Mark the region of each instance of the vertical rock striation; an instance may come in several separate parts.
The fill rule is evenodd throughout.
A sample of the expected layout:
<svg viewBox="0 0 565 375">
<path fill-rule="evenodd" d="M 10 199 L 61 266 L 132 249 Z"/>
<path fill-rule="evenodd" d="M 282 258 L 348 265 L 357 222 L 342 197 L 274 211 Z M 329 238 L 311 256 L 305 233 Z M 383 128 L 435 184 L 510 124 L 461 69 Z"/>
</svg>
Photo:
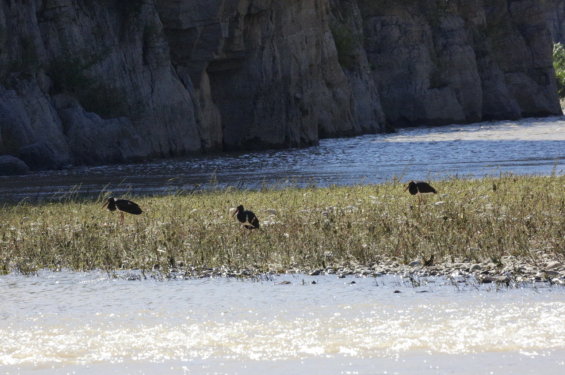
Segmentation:
<svg viewBox="0 0 565 375">
<path fill-rule="evenodd" d="M 565 44 L 565 0 L 540 0 L 541 4 L 544 8 L 546 20 L 553 39 L 555 43 Z"/>
<path fill-rule="evenodd" d="M 59 168 L 69 164 L 100 164 L 208 152 L 309 146 L 317 143 L 320 138 L 383 132 L 386 123 L 393 126 L 435 125 L 561 114 L 551 59 L 552 38 L 562 38 L 564 0 L 146 0 L 0 0 L 0 155 L 14 155 L 33 169 Z"/>
<path fill-rule="evenodd" d="M 174 66 L 191 92 L 199 109 L 198 120 L 202 143 L 206 149 L 230 151 L 234 150 L 307 146 L 316 144 L 319 138 L 353 135 L 378 131 L 382 128 L 379 121 L 380 107 L 374 83 L 362 75 L 346 74 L 338 63 L 336 47 L 329 27 L 331 8 L 327 0 L 254 0 L 209 1 L 199 0 L 157 0 L 157 6 L 171 51 Z"/>
<path fill-rule="evenodd" d="M 551 59 L 552 41 L 544 17 L 543 7 L 536 0 L 467 0 L 429 1 L 359 0 L 364 20 L 366 48 L 370 63 L 375 64 L 374 74 L 388 121 L 395 126 L 436 125 L 495 119 L 516 119 L 522 116 L 542 116 L 561 114 Z"/>
<path fill-rule="evenodd" d="M 116 1 L 85 1 L 66 0 L 20 1 L 2 1 L 1 20 L 2 39 L 1 95 L 12 100 L 5 112 L 13 117 L 17 116 L 19 122 L 1 121 L 2 134 L 5 128 L 12 126 L 26 132 L 27 137 L 8 137 L 12 153 L 20 157 L 33 168 L 51 168 L 68 164 L 98 164 L 123 161 L 155 155 L 166 157 L 200 150 L 193 110 L 189 96 L 179 79 L 172 74 L 168 47 L 162 36 L 161 23 L 154 7 L 143 2 L 127 2 L 128 8 Z"/>
</svg>

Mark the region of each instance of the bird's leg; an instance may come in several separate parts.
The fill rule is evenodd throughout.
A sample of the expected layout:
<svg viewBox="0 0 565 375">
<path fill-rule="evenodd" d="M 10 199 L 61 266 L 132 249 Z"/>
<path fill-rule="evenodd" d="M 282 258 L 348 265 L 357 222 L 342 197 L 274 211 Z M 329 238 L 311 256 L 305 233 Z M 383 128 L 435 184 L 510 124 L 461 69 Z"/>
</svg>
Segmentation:
<svg viewBox="0 0 565 375">
<path fill-rule="evenodd" d="M 125 213 L 121 212 L 121 220 L 120 224 L 123 225 L 124 219 L 124 214 Z"/>
</svg>

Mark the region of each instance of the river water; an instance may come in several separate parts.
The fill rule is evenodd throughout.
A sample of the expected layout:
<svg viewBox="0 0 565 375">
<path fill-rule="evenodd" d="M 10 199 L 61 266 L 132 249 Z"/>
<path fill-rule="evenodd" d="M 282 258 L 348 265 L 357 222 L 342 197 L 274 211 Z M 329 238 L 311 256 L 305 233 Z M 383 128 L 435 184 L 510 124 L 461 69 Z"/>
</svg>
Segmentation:
<svg viewBox="0 0 565 375">
<path fill-rule="evenodd" d="M 447 279 L 430 277 L 417 286 L 400 277 L 358 278 L 340 279 L 334 276 L 283 275 L 255 281 L 237 281 L 222 279 L 190 279 L 129 281 L 98 273 L 44 272 L 35 277 L 6 276 L 0 277 L 0 374 L 118 373 L 123 374 L 166 373 L 201 374 L 292 374 L 428 374 L 488 374 L 563 373 L 565 369 L 565 288 L 542 283 L 510 289 L 459 282 L 453 283 Z"/>
<path fill-rule="evenodd" d="M 103 189 L 111 190 L 116 196 L 128 192 L 134 195 L 155 194 L 194 189 L 196 184 L 208 186 L 211 180 L 223 186 L 230 185 L 246 188 L 257 188 L 264 184 L 300 184 L 315 183 L 321 186 L 332 184 L 376 183 L 385 181 L 396 175 L 411 179 L 440 178 L 451 175 L 471 175 L 479 177 L 487 173 L 511 172 L 550 174 L 557 160 L 565 155 L 565 116 L 539 119 L 526 119 L 516 122 L 491 122 L 472 125 L 455 125 L 439 127 L 402 129 L 396 134 L 367 135 L 362 137 L 321 140 L 319 146 L 311 148 L 227 154 L 212 156 L 156 161 L 149 163 L 91 167 L 79 167 L 58 171 L 41 172 L 19 177 L 0 177 L 0 200 L 40 199 L 68 192 L 75 186 L 80 186 L 80 192 L 96 195 Z M 557 173 L 563 169 L 562 165 L 557 165 Z"/>
<path fill-rule="evenodd" d="M 496 286 L 455 283 L 439 278 L 430 278 L 417 289 L 397 277 L 339 279 L 334 276 L 315 277 L 284 275 L 256 282 L 219 279 L 130 281 L 100 273 L 42 272 L 38 276 L 0 275 L 0 374 L 163 374 L 397 374 L 510 374 L 563 373 L 565 369 L 565 289 L 540 283 L 519 288 L 497 290 Z M 0 197 L 6 200 L 41 199 L 81 184 L 81 191 L 98 194 L 105 186 L 116 193 L 151 194 L 194 188 L 194 184 L 207 184 L 213 175 L 218 184 L 255 188 L 262 183 L 317 184 L 379 182 L 404 174 L 404 178 L 441 178 L 453 174 L 479 176 L 504 172 L 549 174 L 565 150 L 565 122 L 562 117 L 461 126 L 403 129 L 398 133 L 321 141 L 318 147 L 296 150 L 270 151 L 159 161 L 143 164 L 75 168 L 0 179 Z M 555 172 L 563 173 L 559 163 Z M 278 285 L 283 279 L 291 284 Z"/>
</svg>

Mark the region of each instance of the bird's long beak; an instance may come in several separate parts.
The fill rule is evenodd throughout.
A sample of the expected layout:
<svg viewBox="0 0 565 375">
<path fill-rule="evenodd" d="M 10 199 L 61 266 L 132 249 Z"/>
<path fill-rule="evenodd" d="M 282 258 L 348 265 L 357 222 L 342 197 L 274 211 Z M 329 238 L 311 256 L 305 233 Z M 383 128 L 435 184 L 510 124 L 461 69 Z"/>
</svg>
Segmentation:
<svg viewBox="0 0 565 375">
<path fill-rule="evenodd" d="M 408 185 L 404 191 L 405 192 L 409 189 L 410 185 Z"/>
<path fill-rule="evenodd" d="M 232 218 L 238 213 L 239 209 L 236 209 L 236 210 L 232 216 Z"/>
<path fill-rule="evenodd" d="M 109 203 L 109 201 L 107 201 L 102 207 L 101 209 L 104 209 Z"/>
</svg>

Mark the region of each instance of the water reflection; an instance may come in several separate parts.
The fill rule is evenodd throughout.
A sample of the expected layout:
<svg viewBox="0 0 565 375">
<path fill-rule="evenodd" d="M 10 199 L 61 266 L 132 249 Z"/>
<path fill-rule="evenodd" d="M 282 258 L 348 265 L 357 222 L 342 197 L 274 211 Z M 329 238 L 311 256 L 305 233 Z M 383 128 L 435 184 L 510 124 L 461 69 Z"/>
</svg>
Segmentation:
<svg viewBox="0 0 565 375">
<path fill-rule="evenodd" d="M 151 163 L 94 167 L 79 167 L 61 171 L 42 172 L 26 176 L 0 178 L 0 193 L 5 198 L 21 199 L 25 197 L 49 196 L 58 191 L 67 192 L 75 185 L 81 185 L 81 191 L 97 193 L 106 186 L 117 194 L 130 190 L 134 194 L 152 194 L 193 188 L 195 184 L 208 185 L 212 180 L 223 186 L 229 185 L 247 188 L 259 188 L 263 183 L 271 185 L 280 182 L 304 184 L 313 183 L 323 186 L 330 184 L 351 184 L 361 182 L 381 182 L 404 173 L 414 180 L 428 177 L 439 178 L 455 174 L 480 176 L 487 172 L 496 173 L 507 171 L 518 173 L 551 173 L 557 159 L 564 155 L 565 121 L 563 117 L 540 119 L 528 119 L 515 122 L 496 122 L 462 126 L 458 125 L 430 128 L 401 129 L 398 134 L 368 135 L 354 138 L 322 140 L 319 146 L 305 149 L 297 149 L 228 154 L 182 159 L 156 161 Z M 558 172 L 563 168 L 558 166 Z"/>
</svg>

